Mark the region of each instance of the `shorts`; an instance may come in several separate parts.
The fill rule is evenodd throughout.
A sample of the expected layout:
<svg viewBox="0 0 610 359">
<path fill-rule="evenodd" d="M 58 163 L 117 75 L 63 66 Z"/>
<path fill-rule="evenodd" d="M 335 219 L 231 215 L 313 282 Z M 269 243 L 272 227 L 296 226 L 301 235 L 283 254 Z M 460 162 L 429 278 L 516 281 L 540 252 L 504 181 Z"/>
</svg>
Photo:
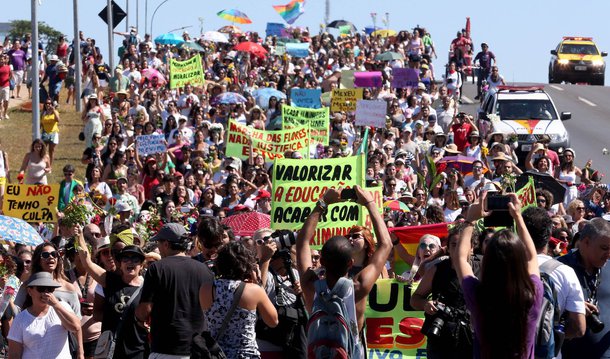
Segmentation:
<svg viewBox="0 0 610 359">
<path fill-rule="evenodd" d="M 46 133 L 43 131 L 41 135 L 41 140 L 42 138 L 43 142 L 48 143 L 59 144 L 59 133 Z"/>
<path fill-rule="evenodd" d="M 88 342 L 83 343 L 83 349 L 85 358 L 86 357 L 93 357 L 95 353 L 95 350 L 97 345 L 98 339 L 95 339 L 95 340 Z"/>
<path fill-rule="evenodd" d="M 75 84 L 75 77 L 73 76 L 67 76 L 65 80 L 65 86 L 70 89 L 74 88 Z"/>
<path fill-rule="evenodd" d="M 0 101 L 7 101 L 8 103 L 10 96 L 10 86 L 8 86 L 6 87 L 0 88 Z"/>
<path fill-rule="evenodd" d="M 23 70 L 13 71 L 13 79 L 15 83 L 15 86 L 18 86 L 22 84 L 23 82 L 24 76 L 24 72 Z"/>
</svg>

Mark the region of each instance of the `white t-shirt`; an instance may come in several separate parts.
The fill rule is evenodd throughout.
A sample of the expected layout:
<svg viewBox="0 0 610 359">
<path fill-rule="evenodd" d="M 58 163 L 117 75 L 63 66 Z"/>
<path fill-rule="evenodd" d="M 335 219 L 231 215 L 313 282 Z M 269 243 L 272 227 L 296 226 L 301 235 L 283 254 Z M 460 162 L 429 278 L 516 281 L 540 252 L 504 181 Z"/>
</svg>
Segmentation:
<svg viewBox="0 0 610 359">
<path fill-rule="evenodd" d="M 550 275 L 557 292 L 558 305 L 562 314 L 566 311 L 577 313 L 585 314 L 584 298 L 581 285 L 573 269 L 566 265 L 561 265 L 554 270 Z M 539 265 L 541 265 L 550 259 L 552 257 L 542 254 L 537 255 Z"/>
<path fill-rule="evenodd" d="M 16 315 L 9 332 L 8 339 L 23 344 L 23 352 L 22 359 L 56 358 L 61 359 L 70 359 L 71 355 L 69 351 L 68 336 L 68 331 L 61 324 L 59 317 L 53 307 L 50 307 L 45 315 L 41 317 L 34 317 L 27 309 Z M 68 304 L 64 302 L 59 302 L 63 307 L 72 312 L 72 310 Z"/>
</svg>

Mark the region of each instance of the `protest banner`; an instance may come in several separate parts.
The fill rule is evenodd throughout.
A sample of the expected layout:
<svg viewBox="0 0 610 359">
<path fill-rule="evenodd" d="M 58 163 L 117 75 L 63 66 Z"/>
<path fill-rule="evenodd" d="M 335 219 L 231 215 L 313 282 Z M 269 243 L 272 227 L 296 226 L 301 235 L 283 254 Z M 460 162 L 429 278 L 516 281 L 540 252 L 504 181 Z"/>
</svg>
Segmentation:
<svg viewBox="0 0 610 359">
<path fill-rule="evenodd" d="M 383 84 L 382 73 L 379 71 L 370 71 L 366 72 L 354 72 L 354 87 L 359 88 L 367 87 L 376 88 L 381 88 Z"/>
<path fill-rule="evenodd" d="M 399 239 L 400 243 L 409 254 L 413 256 L 417 255 L 417 250 L 420 238 L 426 234 L 432 234 L 442 239 L 448 235 L 448 223 L 438 223 L 440 224 L 435 224 L 415 226 L 410 226 L 389 228 L 389 232 L 395 235 Z M 394 263 L 395 274 L 402 274 L 411 268 L 411 266 L 403 261 L 395 250 Z"/>
<path fill-rule="evenodd" d="M 27 222 L 36 222 L 51 223 L 57 221 L 56 209 L 58 204 L 59 196 L 59 184 L 43 185 L 7 184 L 4 196 L 2 208 L 4 215 L 21 219 Z"/>
<path fill-rule="evenodd" d="M 250 148 L 256 153 L 261 154 L 267 163 L 277 158 L 284 158 L 285 151 L 292 151 L 299 152 L 303 158 L 308 158 L 309 154 L 309 140 L 307 127 L 297 127 L 286 130 L 270 131 L 260 130 L 240 124 L 230 119 L 228 129 L 228 138 L 226 150 L 226 156 L 234 156 L 243 159 L 248 159 Z"/>
<path fill-rule="evenodd" d="M 537 205 L 536 200 L 535 184 L 532 176 L 529 176 L 528 182 L 523 187 L 516 191 L 517 196 L 520 200 L 522 207 L 522 211 L 529 207 Z"/>
<path fill-rule="evenodd" d="M 426 336 L 420 332 L 424 321 L 424 312 L 414 310 L 410 305 L 411 291 L 416 289 L 409 284 L 399 282 L 394 279 L 378 279 L 369 294 L 365 311 L 367 352 L 367 358 L 375 359 L 390 358 L 415 359 L 426 358 Z"/>
<path fill-rule="evenodd" d="M 335 112 L 340 111 L 352 112 L 356 110 L 357 101 L 363 99 L 363 91 L 362 87 L 357 89 L 333 89 L 332 93 L 331 102 L 331 111 Z"/>
<path fill-rule="evenodd" d="M 272 36 L 281 37 L 282 35 L 282 30 L 286 29 L 285 28 L 285 25 L 281 23 L 267 23 L 266 26 L 266 35 L 267 37 Z"/>
<path fill-rule="evenodd" d="M 364 176 L 365 160 L 364 156 L 351 156 L 342 158 L 303 160 L 279 159 L 274 162 L 272 178 L 273 187 L 272 192 L 271 228 L 297 230 L 301 228 L 305 220 L 314 208 L 318 199 L 330 188 L 349 187 L 364 184 Z M 340 202 L 329 206 L 327 213 L 321 217 L 316 229 L 314 237 L 310 244 L 312 248 L 321 248 L 324 242 L 333 236 L 346 234 L 353 225 L 361 225 L 372 229 L 372 222 L 365 208 L 354 202 Z M 379 211 L 382 205 L 382 196 L 381 187 L 367 188 L 372 191 Z"/>
<path fill-rule="evenodd" d="M 391 84 L 393 88 L 405 88 L 416 89 L 418 85 L 419 81 L 419 74 L 417 69 L 409 68 L 394 68 L 392 71 L 392 80 Z"/>
<path fill-rule="evenodd" d="M 304 108 L 311 108 L 316 109 L 321 108 L 321 98 L 320 100 L 322 94 L 321 89 L 310 89 L 292 88 L 290 94 L 291 105 Z"/>
<path fill-rule="evenodd" d="M 361 126 L 369 126 L 377 128 L 385 128 L 385 118 L 387 114 L 387 102 L 383 100 L 358 100 L 357 102 L 355 120 L 355 124 Z"/>
<path fill-rule="evenodd" d="M 354 76 L 355 70 L 342 70 L 341 73 L 339 88 L 354 88 Z"/>
<path fill-rule="evenodd" d="M 312 109 L 282 105 L 282 121 L 284 129 L 289 129 L 297 127 L 305 127 L 309 128 L 309 137 L 312 143 L 320 143 L 326 146 L 329 144 L 329 108 L 327 107 L 320 109 Z"/>
<path fill-rule="evenodd" d="M 204 86 L 204 74 L 200 55 L 197 55 L 185 61 L 178 61 L 174 59 L 170 59 L 170 69 L 169 80 L 171 89 L 181 88 L 188 84 L 195 86 Z"/>
<path fill-rule="evenodd" d="M 309 56 L 309 48 L 310 44 L 308 43 L 286 43 L 286 51 L 290 56 L 298 58 L 303 58 Z"/>
<path fill-rule="evenodd" d="M 150 154 L 163 153 L 167 150 L 166 142 L 165 138 L 163 134 L 154 134 L 150 135 L 140 135 L 136 137 L 137 150 L 139 155 L 146 156 Z"/>
</svg>

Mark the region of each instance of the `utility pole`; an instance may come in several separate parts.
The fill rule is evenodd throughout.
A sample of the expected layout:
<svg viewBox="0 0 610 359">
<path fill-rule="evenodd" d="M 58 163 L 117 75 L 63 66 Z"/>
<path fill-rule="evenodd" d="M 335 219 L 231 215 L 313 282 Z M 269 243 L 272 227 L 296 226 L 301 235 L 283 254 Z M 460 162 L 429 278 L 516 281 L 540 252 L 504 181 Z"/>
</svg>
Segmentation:
<svg viewBox="0 0 610 359">
<path fill-rule="evenodd" d="M 109 54 L 108 61 L 111 73 L 114 74 L 114 64 L 113 33 L 114 25 L 113 27 L 112 6 L 112 0 L 107 0 L 107 8 L 108 40 Z"/>
<path fill-rule="evenodd" d="M 125 28 L 126 28 L 125 32 L 129 32 L 129 13 L 130 15 L 129 8 L 129 0 L 125 0 L 126 2 L 126 20 L 125 18 L 126 22 Z"/>
<path fill-rule="evenodd" d="M 144 31 L 145 34 L 148 34 L 148 0 L 145 0 L 145 19 L 144 24 L 145 28 Z"/>
<path fill-rule="evenodd" d="M 140 0 L 136 0 L 136 29 L 138 34 L 142 34 L 140 33 L 139 24 L 139 4 Z"/>
<path fill-rule="evenodd" d="M 326 26 L 329 24 L 330 20 L 330 0 L 326 0 L 325 5 L 325 15 L 324 19 L 325 25 Z"/>
<path fill-rule="evenodd" d="M 31 9 L 32 31 L 32 71 L 33 75 L 32 88 L 32 134 L 33 140 L 40 138 L 40 115 L 39 80 L 40 82 L 39 73 L 39 55 L 38 48 L 39 38 L 38 27 L 37 12 L 38 0 L 31 0 Z"/>
<path fill-rule="evenodd" d="M 74 34 L 73 50 L 73 54 L 75 70 L 75 81 L 76 111 L 81 113 L 82 109 L 82 103 L 79 97 L 81 93 L 82 77 L 81 60 L 80 41 L 79 32 L 78 9 L 78 0 L 73 0 Z"/>
</svg>

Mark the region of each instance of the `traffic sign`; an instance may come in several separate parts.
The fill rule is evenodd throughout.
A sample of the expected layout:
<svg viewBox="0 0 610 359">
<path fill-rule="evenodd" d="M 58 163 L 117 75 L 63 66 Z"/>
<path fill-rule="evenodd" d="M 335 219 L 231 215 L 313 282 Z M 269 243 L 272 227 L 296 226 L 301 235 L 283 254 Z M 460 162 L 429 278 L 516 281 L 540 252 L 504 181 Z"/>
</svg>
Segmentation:
<svg viewBox="0 0 610 359">
<path fill-rule="evenodd" d="M 117 28 L 115 27 L 127 16 L 126 12 L 122 9 L 113 1 L 111 2 L 112 8 L 112 20 L 113 28 Z M 106 23 L 108 23 L 107 14 L 107 10 L 108 6 L 107 6 L 97 15 Z"/>
</svg>

